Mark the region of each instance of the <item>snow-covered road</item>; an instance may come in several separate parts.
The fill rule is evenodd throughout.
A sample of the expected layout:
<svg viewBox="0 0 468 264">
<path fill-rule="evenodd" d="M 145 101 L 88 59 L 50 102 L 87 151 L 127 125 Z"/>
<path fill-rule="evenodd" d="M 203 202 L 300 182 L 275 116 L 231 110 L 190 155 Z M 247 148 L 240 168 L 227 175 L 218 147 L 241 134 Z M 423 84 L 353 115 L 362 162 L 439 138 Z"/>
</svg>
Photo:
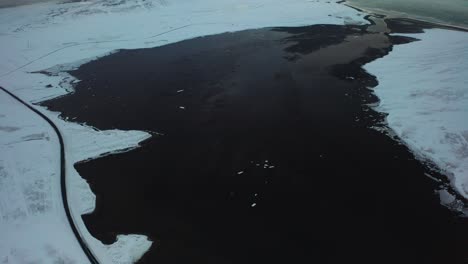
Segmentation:
<svg viewBox="0 0 468 264">
<path fill-rule="evenodd" d="M 0 134 L 0 211 L 1 217 L 0 232 L 2 236 L 0 243 L 0 249 L 9 249 L 9 252 L 3 252 L 0 260 L 4 263 L 45 263 L 51 260 L 55 262 L 68 262 L 72 260 L 87 261 L 71 228 L 67 223 L 66 212 L 62 203 L 61 182 L 61 166 L 60 162 L 61 156 L 59 139 L 50 125 L 43 119 L 4 91 L 0 90 L 0 103 L 2 107 Z"/>
<path fill-rule="evenodd" d="M 96 258 L 79 231 L 71 214 L 69 206 L 68 201 L 66 178 L 66 172 L 65 168 L 66 166 L 65 153 L 64 149 L 63 138 L 60 132 L 55 124 L 45 115 L 7 90 L 0 86 L 0 90 L 7 94 L 32 112 L 36 113 L 39 117 L 46 121 L 50 127 L 52 127 L 56 136 L 57 136 L 59 145 L 57 146 L 56 142 L 46 142 L 60 149 L 59 157 L 60 168 L 59 172 L 60 176 L 60 194 L 62 198 L 62 207 L 66 216 L 67 220 L 72 231 L 83 252 L 91 263 L 95 264 L 99 263 Z M 39 163 L 35 165 L 40 166 L 43 164 Z M 8 132 L 13 132 L 10 128 Z M 58 173 L 54 172 L 54 176 Z M 56 161 L 52 161 L 52 162 L 56 163 Z M 69 234 L 66 235 L 69 237 Z M 35 153 L 36 155 L 39 153 Z M 55 191 L 57 191 L 55 187 Z"/>
</svg>

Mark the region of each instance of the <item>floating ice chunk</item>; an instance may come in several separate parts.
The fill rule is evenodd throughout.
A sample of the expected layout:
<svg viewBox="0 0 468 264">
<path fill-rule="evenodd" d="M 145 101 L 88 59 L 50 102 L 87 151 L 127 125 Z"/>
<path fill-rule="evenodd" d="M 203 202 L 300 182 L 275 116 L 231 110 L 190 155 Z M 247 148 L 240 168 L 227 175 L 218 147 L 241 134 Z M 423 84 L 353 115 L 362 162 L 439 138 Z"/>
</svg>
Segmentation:
<svg viewBox="0 0 468 264">
<path fill-rule="evenodd" d="M 442 203 L 447 205 L 452 203 L 457 199 L 454 196 L 447 191 L 445 190 L 440 190 L 439 193 L 440 198 L 441 202 Z"/>
<path fill-rule="evenodd" d="M 424 173 L 425 175 L 426 176 L 431 179 L 437 182 L 441 182 L 441 180 L 436 178 L 429 174 L 428 173 Z"/>
<path fill-rule="evenodd" d="M 238 175 L 240 175 L 244 173 L 244 171 L 241 171 L 237 172 Z"/>
</svg>

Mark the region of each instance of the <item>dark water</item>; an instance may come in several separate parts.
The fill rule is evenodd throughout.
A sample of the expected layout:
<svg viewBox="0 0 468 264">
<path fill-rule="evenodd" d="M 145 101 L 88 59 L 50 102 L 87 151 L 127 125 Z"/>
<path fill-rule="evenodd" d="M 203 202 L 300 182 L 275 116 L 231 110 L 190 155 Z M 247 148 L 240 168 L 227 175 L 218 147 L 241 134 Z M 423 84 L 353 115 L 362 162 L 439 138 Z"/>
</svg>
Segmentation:
<svg viewBox="0 0 468 264">
<path fill-rule="evenodd" d="M 404 146 L 369 127 L 384 119 L 364 104 L 376 102 L 367 86 L 376 86 L 375 79 L 360 68 L 361 64 L 385 55 L 395 43 L 404 43 L 412 40 L 366 33 L 364 27 L 319 26 L 252 30 L 200 38 L 151 49 L 125 50 L 84 65 L 71 73 L 81 80 L 75 94 L 45 103 L 49 108 L 63 112 L 64 116 L 104 129 L 110 128 L 147 130 L 159 133 L 137 150 L 75 165 L 80 174 L 88 180 L 97 196 L 97 210 L 83 218 L 93 235 L 107 243 L 114 242 L 116 234 L 127 233 L 147 234 L 155 243 L 140 263 L 258 263 L 466 263 L 468 256 L 468 221 L 458 217 L 442 206 L 434 192 L 438 184 L 426 176 L 427 171 Z"/>
</svg>

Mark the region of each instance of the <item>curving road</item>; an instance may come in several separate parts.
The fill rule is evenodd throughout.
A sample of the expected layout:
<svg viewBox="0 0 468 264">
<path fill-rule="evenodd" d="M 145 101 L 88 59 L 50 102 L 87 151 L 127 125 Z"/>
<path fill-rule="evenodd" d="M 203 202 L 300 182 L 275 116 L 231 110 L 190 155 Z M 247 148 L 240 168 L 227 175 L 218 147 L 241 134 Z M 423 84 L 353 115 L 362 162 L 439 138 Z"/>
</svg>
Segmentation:
<svg viewBox="0 0 468 264">
<path fill-rule="evenodd" d="M 60 176 L 62 199 L 67 218 L 69 222 L 71 228 L 80 245 L 91 264 L 99 264 L 98 260 L 93 254 L 89 247 L 85 241 L 82 237 L 75 224 L 72 216 L 70 210 L 67 197 L 66 182 L 66 166 L 65 159 L 64 142 L 62 136 L 58 128 L 49 118 L 39 111 L 31 106 L 27 103 L 6 89 L 0 86 L 0 89 L 34 112 L 50 124 L 54 130 L 58 137 L 60 145 Z"/>
</svg>

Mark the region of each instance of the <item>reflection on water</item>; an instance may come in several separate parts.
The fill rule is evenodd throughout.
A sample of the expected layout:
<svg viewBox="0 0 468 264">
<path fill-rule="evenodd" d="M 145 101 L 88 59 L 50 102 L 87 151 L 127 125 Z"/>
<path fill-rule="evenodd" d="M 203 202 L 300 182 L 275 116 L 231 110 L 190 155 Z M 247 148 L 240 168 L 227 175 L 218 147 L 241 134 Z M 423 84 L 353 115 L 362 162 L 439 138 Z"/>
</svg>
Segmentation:
<svg viewBox="0 0 468 264">
<path fill-rule="evenodd" d="M 408 14 L 407 15 L 426 20 L 450 24 L 466 27 L 468 27 L 468 0 L 446 0 L 442 1 L 436 0 L 349 0 L 348 2 L 354 5 L 367 9 L 379 11 L 384 10 L 391 13 L 395 12 Z"/>
</svg>

